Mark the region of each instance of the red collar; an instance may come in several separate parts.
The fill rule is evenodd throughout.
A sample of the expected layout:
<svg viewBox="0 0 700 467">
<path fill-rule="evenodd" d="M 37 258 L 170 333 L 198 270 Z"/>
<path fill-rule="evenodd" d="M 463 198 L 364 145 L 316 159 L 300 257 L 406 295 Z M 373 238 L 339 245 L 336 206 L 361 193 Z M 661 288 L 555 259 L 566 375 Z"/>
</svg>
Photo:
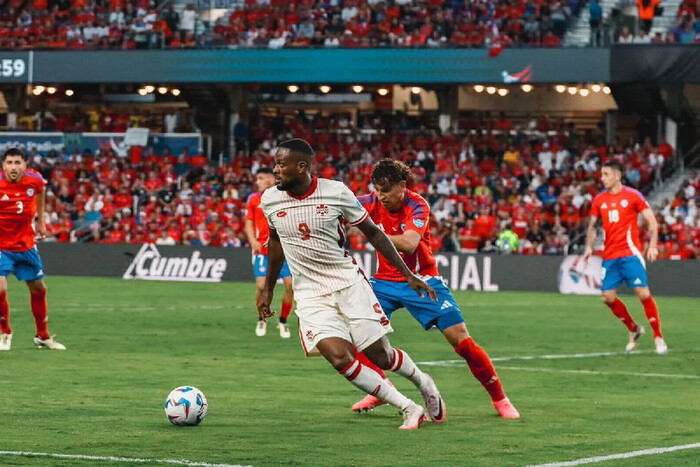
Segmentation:
<svg viewBox="0 0 700 467">
<path fill-rule="evenodd" d="M 318 179 L 317 177 L 312 175 L 312 181 L 311 185 L 309 189 L 305 194 L 301 196 L 297 196 L 292 193 L 288 191 L 287 194 L 291 197 L 298 200 L 302 200 L 307 198 L 312 195 L 315 191 L 318 185 Z"/>
</svg>

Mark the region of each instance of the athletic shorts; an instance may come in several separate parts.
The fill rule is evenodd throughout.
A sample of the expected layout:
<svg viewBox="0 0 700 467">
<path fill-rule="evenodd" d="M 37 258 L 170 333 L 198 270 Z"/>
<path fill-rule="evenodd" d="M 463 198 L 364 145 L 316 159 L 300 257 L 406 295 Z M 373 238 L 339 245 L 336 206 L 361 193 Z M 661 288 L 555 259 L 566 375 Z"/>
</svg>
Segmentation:
<svg viewBox="0 0 700 467">
<path fill-rule="evenodd" d="M 602 291 L 613 290 L 619 288 L 623 281 L 631 288 L 644 287 L 648 286 L 645 263 L 643 259 L 635 255 L 631 255 L 626 257 L 604 260 L 602 264 Z"/>
<path fill-rule="evenodd" d="M 299 330 L 301 342 L 307 356 L 318 355 L 316 346 L 323 338 L 338 337 L 354 344 L 358 351 L 362 351 L 388 333 L 393 331 L 389 321 L 383 311 L 368 282 L 363 279 L 348 287 L 325 295 L 303 299 L 297 299 L 295 312 L 299 319 Z"/>
<path fill-rule="evenodd" d="M 266 277 L 267 273 L 268 265 L 268 256 L 261 254 L 253 255 L 253 270 L 255 278 L 262 277 Z M 285 259 L 278 278 L 283 279 L 292 276 Z"/>
<path fill-rule="evenodd" d="M 388 281 L 374 278 L 370 279 L 374 292 L 386 315 L 390 318 L 394 311 L 400 308 L 406 308 L 413 317 L 427 330 L 435 325 L 441 332 L 455 324 L 464 323 L 464 319 L 460 310 L 449 289 L 441 277 L 432 277 L 426 281 L 434 290 L 437 296 L 437 301 L 433 301 L 427 296 L 422 297 L 405 282 Z"/>
<path fill-rule="evenodd" d="M 30 281 L 44 279 L 43 265 L 36 246 L 23 252 L 0 251 L 0 275 L 7 277 L 9 273 L 13 273 L 19 281 Z"/>
</svg>

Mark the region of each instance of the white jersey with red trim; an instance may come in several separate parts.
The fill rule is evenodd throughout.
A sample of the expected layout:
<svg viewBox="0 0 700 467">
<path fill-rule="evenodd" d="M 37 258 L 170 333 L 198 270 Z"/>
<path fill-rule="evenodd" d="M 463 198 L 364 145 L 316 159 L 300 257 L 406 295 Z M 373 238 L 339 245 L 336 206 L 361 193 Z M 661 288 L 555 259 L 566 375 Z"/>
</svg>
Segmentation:
<svg viewBox="0 0 700 467">
<path fill-rule="evenodd" d="M 261 200 L 261 206 L 271 229 L 276 230 L 292 275 L 295 298 L 301 299 L 325 295 L 346 288 L 364 279 L 364 274 L 344 248 L 345 236 L 343 225 L 343 218 L 347 219 L 351 225 L 356 225 L 367 219 L 368 213 L 349 189 L 341 182 L 313 177 L 311 188 L 304 196 L 298 197 L 274 187 L 270 188 L 263 193 Z"/>
</svg>

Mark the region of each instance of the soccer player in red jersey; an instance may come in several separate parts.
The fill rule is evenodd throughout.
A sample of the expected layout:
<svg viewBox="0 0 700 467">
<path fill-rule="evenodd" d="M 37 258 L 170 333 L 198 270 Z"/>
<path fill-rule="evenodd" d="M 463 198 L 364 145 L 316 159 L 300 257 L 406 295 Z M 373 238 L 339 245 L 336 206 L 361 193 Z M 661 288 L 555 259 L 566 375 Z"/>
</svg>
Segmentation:
<svg viewBox="0 0 700 467">
<path fill-rule="evenodd" d="M 259 192 L 249 195 L 246 208 L 245 231 L 253 252 L 253 268 L 256 285 L 256 303 L 264 287 L 268 266 L 268 251 L 269 227 L 268 222 L 260 206 L 261 197 L 263 192 L 276 184 L 275 176 L 270 168 L 262 167 L 257 171 L 255 182 Z M 290 338 L 291 334 L 288 327 L 287 320 L 293 306 L 293 294 L 291 273 L 285 260 L 279 275 L 283 282 L 285 290 L 282 300 L 282 304 L 278 326 L 281 338 Z M 256 328 L 256 335 L 262 338 L 266 333 L 266 321 L 259 318 Z"/>
<path fill-rule="evenodd" d="M 27 170 L 27 155 L 19 148 L 10 148 L 2 156 L 2 173 L 0 173 L 0 350 L 10 350 L 12 338 L 7 297 L 7 276 L 11 271 L 20 281 L 26 281 L 31 297 L 30 303 L 36 326 L 36 335 L 33 342 L 37 347 L 58 350 L 66 350 L 65 346 L 55 341 L 48 331 L 47 305 L 43 266 L 36 246 L 35 235 L 44 238 L 46 231 L 44 216 L 44 187 L 47 183 L 39 173 L 32 170 Z M 36 232 L 32 226 L 32 221 L 37 214 Z"/>
<path fill-rule="evenodd" d="M 603 164 L 601 172 L 601 180 L 606 190 L 597 195 L 593 200 L 587 232 L 586 247 L 584 255 L 586 262 L 591 255 L 596 235 L 596 224 L 601 217 L 605 236 L 602 276 L 602 299 L 611 310 L 628 328 L 631 336 L 625 350 L 629 353 L 636 348 L 638 339 L 644 332 L 644 328 L 636 324 L 624 304 L 617 296 L 617 288 L 625 281 L 628 287 L 633 288 L 644 308 L 645 314 L 653 331 L 656 353 L 660 355 L 666 354 L 667 346 L 662 336 L 658 310 L 647 283 L 646 267 L 639 238 L 638 214 L 641 213 L 650 235 L 650 242 L 645 256 L 651 263 L 657 259 L 658 225 L 652 210 L 642 194 L 636 190 L 623 185 L 621 181 L 623 168 L 620 163 L 610 160 Z"/>
<path fill-rule="evenodd" d="M 493 406 L 502 418 L 519 418 L 519 413 L 506 396 L 494 367 L 488 355 L 470 336 L 459 308 L 449 289 L 440 275 L 430 245 L 430 232 L 429 225 L 430 209 L 426 201 L 418 194 L 405 188 L 411 170 L 400 161 L 385 159 L 375 164 L 370 177 L 376 191 L 358 198 L 375 223 L 384 230 L 412 272 L 425 280 L 434 290 L 438 298 L 437 302 L 428 300 L 416 295 L 396 268 L 378 253 L 379 268 L 370 281 L 373 289 L 387 317 L 391 318 L 392 312 L 403 307 L 427 330 L 435 326 L 440 330 L 459 356 L 464 359 L 473 375 L 483 386 L 491 397 Z M 369 395 L 352 407 L 354 411 L 369 410 L 383 403 L 376 397 Z M 444 407 L 441 414 L 430 414 L 434 422 L 444 421 Z"/>
</svg>

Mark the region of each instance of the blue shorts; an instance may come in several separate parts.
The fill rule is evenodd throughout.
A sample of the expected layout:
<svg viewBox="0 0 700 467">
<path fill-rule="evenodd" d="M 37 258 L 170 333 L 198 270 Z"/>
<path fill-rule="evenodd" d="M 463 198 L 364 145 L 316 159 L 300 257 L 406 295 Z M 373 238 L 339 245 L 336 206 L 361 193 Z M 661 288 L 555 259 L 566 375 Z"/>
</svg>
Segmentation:
<svg viewBox="0 0 700 467">
<path fill-rule="evenodd" d="M 602 291 L 618 289 L 624 280 L 629 288 L 648 287 L 646 270 L 644 261 L 635 254 L 630 256 L 608 260 L 604 260 L 602 264 Z"/>
<path fill-rule="evenodd" d="M 30 281 L 44 279 L 43 265 L 37 249 L 38 248 L 34 247 L 26 251 L 20 252 L 0 251 L 0 275 L 7 277 L 11 271 L 19 281 Z"/>
<path fill-rule="evenodd" d="M 253 268 L 254 276 L 257 280 L 258 277 L 266 277 L 267 273 L 268 265 L 268 255 L 258 254 L 253 256 Z M 289 277 L 291 277 L 291 273 L 285 260 L 280 271 L 279 278 L 282 279 Z"/>
<path fill-rule="evenodd" d="M 464 323 L 464 318 L 450 291 L 441 278 L 433 277 L 426 282 L 434 289 L 437 296 L 437 301 L 433 301 L 427 297 L 422 297 L 405 282 L 397 282 L 371 278 L 370 282 L 374 292 L 389 320 L 393 312 L 399 308 L 405 307 L 413 317 L 427 330 L 436 325 L 441 332 L 455 324 Z"/>
</svg>

